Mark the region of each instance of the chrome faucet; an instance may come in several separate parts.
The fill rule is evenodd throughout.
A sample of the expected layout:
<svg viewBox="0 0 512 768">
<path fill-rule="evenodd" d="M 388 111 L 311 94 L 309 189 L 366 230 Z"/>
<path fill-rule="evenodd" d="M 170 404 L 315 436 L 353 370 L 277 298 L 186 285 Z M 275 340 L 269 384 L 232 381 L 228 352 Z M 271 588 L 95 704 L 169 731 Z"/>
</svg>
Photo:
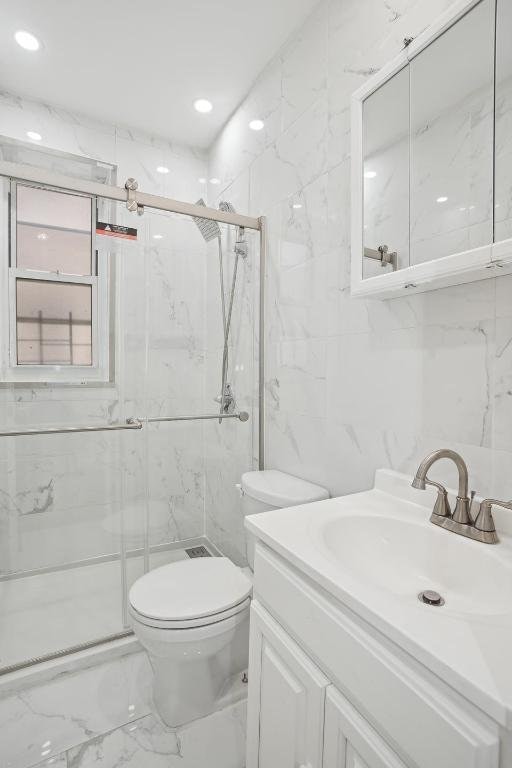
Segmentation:
<svg viewBox="0 0 512 768">
<path fill-rule="evenodd" d="M 412 484 L 413 487 L 424 490 L 427 482 L 431 483 L 427 477 L 427 473 L 433 464 L 440 459 L 445 458 L 452 459 L 456 465 L 459 477 L 457 498 L 454 512 L 450 517 L 454 521 L 463 525 L 467 525 L 471 522 L 470 513 L 470 500 L 468 496 L 468 472 L 467 467 L 462 457 L 454 451 L 449 449 L 441 449 L 432 453 L 423 460 L 419 466 Z"/>
<path fill-rule="evenodd" d="M 440 449 L 427 456 L 420 464 L 412 483 L 413 488 L 425 490 L 427 484 L 437 488 L 437 498 L 430 519 L 432 523 L 452 532 L 465 536 L 477 541 L 494 544 L 499 542 L 492 514 L 492 505 L 498 505 L 512 510 L 512 501 L 507 502 L 491 499 L 486 499 L 481 502 L 475 520 L 471 516 L 471 505 L 475 494 L 468 495 L 468 472 L 466 464 L 461 456 L 453 450 L 447 449 Z M 441 484 L 428 479 L 427 473 L 435 462 L 443 458 L 448 458 L 453 460 L 458 470 L 458 489 L 455 510 L 451 512 L 446 489 Z"/>
</svg>

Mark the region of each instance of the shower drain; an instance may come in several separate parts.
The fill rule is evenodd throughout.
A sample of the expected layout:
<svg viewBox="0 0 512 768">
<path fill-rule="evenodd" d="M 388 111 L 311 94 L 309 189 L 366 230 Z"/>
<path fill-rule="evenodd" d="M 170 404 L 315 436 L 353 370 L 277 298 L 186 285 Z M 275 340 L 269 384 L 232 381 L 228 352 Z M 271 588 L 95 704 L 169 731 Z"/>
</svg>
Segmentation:
<svg viewBox="0 0 512 768">
<path fill-rule="evenodd" d="M 445 601 L 441 595 L 437 592 L 433 590 L 426 590 L 418 593 L 418 599 L 423 603 L 428 605 L 437 606 L 441 606 L 445 604 Z"/>
<path fill-rule="evenodd" d="M 184 549 L 189 558 L 206 557 L 211 557 L 211 553 L 207 549 L 206 547 L 202 545 Z"/>
</svg>

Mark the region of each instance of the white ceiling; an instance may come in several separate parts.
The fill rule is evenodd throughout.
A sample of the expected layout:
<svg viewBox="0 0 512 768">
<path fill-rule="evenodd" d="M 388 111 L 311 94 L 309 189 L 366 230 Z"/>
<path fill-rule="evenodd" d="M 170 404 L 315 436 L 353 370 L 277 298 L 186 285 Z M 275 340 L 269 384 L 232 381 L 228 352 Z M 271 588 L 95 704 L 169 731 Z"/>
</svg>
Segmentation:
<svg viewBox="0 0 512 768">
<path fill-rule="evenodd" d="M 207 147 L 248 91 L 255 78 L 295 28 L 299 26 L 319 0 L 85 0 L 0 0 L 0 87 L 15 93 L 86 114 L 103 121 L 126 125 L 193 145 Z M 21 49 L 12 38 L 16 29 L 27 29 L 43 42 L 43 48 L 34 53 Z M 214 102 L 214 112 L 201 116 L 193 110 L 192 101 L 204 96 Z"/>
</svg>

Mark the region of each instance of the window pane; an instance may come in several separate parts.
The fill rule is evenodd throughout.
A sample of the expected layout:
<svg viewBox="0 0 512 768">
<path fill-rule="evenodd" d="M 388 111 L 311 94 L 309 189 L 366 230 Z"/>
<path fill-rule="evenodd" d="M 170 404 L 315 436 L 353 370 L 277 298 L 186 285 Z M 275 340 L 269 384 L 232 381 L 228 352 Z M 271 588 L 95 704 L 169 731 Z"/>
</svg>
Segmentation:
<svg viewBox="0 0 512 768">
<path fill-rule="evenodd" d="M 84 197 L 24 186 L 18 184 L 16 212 L 17 220 L 17 267 L 23 268 L 82 275 L 91 275 L 91 251 L 92 243 L 91 220 L 91 198 Z"/>
<path fill-rule="evenodd" d="M 91 275 L 91 241 L 90 234 L 61 230 L 52 229 L 18 223 L 17 230 L 17 242 L 18 266 L 21 268 L 78 275 Z"/>
<path fill-rule="evenodd" d="M 90 285 L 23 279 L 16 279 L 17 308 L 17 360 L 19 365 L 92 365 L 92 289 Z"/>
</svg>

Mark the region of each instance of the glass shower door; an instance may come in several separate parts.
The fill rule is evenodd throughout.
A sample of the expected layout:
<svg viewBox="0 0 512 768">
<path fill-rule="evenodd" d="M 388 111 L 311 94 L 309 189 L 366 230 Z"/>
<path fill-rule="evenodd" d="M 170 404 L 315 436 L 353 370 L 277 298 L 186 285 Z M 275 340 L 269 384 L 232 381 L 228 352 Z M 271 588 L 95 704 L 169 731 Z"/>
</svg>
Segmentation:
<svg viewBox="0 0 512 768">
<path fill-rule="evenodd" d="M 100 200 L 94 210 L 90 274 L 62 277 L 62 229 L 84 229 L 84 225 L 52 227 L 49 222 L 32 221 L 23 232 L 23 269 L 41 268 L 41 253 L 52 260 L 47 276 L 22 294 L 15 292 L 22 326 L 16 350 L 33 365 L 53 354 L 51 378 L 31 376 L 8 382 L 4 366 L 0 392 L 1 431 L 42 431 L 46 434 L 0 436 L 0 672 L 129 634 L 128 592 L 131 584 L 147 570 L 189 556 L 186 550 L 203 545 L 211 556 L 224 554 L 245 565 L 243 522 L 236 485 L 242 472 L 258 467 L 259 349 L 259 232 L 220 225 L 225 307 L 231 306 L 231 333 L 225 350 L 218 243 L 205 241 L 193 217 L 146 208 L 141 217 L 127 211 L 125 203 Z M 45 293 L 47 284 L 80 283 L 90 286 L 90 317 L 66 288 L 66 301 L 59 303 Z M 233 400 L 232 413 L 219 424 L 218 413 L 224 359 Z M 72 377 L 73 368 L 86 367 L 96 361 L 97 377 Z M 75 343 L 90 347 L 76 367 Z M 4 260 L 8 258 L 9 245 L 4 221 L 2 244 Z M 246 250 L 241 258 L 235 251 L 242 238 Z M 241 411 L 248 412 L 247 421 L 232 417 Z M 48 306 L 56 327 L 49 330 Z M 33 279 L 25 274 L 12 276 L 13 280 Z M 72 431 L 77 427 L 94 427 L 94 431 Z"/>
</svg>

